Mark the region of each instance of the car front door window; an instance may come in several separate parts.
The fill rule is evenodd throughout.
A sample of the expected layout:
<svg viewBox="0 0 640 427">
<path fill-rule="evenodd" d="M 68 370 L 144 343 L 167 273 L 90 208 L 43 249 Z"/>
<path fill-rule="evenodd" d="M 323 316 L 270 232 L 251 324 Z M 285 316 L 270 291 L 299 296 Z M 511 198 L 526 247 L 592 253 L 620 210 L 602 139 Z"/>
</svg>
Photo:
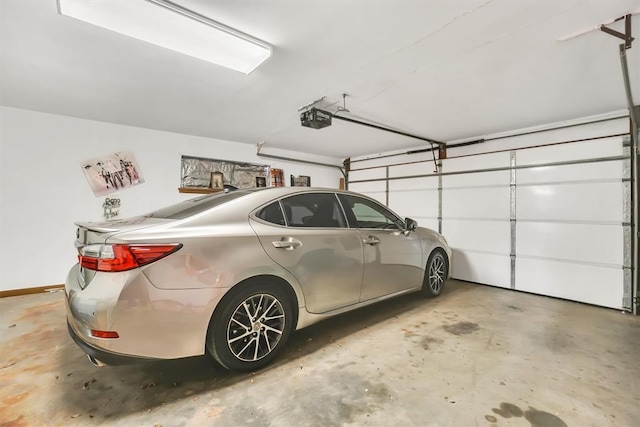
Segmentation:
<svg viewBox="0 0 640 427">
<path fill-rule="evenodd" d="M 366 199 L 349 195 L 339 195 L 345 210 L 352 212 L 353 216 L 350 220 L 355 220 L 355 227 L 360 228 L 387 229 L 403 229 L 404 225 L 403 221 L 385 208 L 377 203 Z"/>
</svg>

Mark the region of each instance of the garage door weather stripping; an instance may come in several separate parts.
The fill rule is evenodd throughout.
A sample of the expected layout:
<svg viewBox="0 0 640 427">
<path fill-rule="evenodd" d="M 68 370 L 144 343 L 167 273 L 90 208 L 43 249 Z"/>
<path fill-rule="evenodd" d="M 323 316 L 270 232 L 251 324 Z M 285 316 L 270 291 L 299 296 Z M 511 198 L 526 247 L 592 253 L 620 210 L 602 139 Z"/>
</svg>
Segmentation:
<svg viewBox="0 0 640 427">
<path fill-rule="evenodd" d="M 121 34 L 238 71 L 248 74 L 271 56 L 272 48 L 269 44 L 215 21 L 209 18 L 165 0 L 129 0 L 125 1 L 109 0 L 98 1 L 58 0 L 58 9 L 59 13 Z"/>
</svg>

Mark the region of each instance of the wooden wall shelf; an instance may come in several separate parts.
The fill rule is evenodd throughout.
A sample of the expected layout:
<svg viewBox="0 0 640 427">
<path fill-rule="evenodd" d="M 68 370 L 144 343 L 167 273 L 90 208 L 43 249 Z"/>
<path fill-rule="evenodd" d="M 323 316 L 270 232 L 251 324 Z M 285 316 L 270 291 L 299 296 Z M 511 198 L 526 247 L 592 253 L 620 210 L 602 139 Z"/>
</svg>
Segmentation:
<svg viewBox="0 0 640 427">
<path fill-rule="evenodd" d="M 179 187 L 178 189 L 179 193 L 200 194 L 207 194 L 218 193 L 223 191 L 223 189 L 197 188 L 199 187 Z"/>
</svg>

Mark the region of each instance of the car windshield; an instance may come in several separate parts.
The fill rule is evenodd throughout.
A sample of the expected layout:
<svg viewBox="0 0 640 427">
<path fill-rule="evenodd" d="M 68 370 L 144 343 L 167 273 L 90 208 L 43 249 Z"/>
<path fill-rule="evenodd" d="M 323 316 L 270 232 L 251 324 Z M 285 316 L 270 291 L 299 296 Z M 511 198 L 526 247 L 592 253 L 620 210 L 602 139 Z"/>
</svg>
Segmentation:
<svg viewBox="0 0 640 427">
<path fill-rule="evenodd" d="M 149 216 L 154 218 L 171 219 L 183 219 L 205 211 L 214 207 L 228 202 L 244 196 L 251 193 L 252 191 L 242 190 L 225 193 L 221 193 L 213 195 L 208 195 L 184 201 L 152 212 Z"/>
</svg>

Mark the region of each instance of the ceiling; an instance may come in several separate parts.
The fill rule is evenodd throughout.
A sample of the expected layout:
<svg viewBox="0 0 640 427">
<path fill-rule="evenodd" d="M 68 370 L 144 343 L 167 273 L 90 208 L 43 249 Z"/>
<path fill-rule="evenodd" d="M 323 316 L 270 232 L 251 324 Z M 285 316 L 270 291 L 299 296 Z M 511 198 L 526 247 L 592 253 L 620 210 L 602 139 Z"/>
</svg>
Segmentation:
<svg viewBox="0 0 640 427">
<path fill-rule="evenodd" d="M 346 106 L 355 118 L 364 119 L 437 140 L 450 141 L 623 109 L 627 108 L 618 50 L 621 40 L 596 30 L 564 42 L 556 40 L 640 9 L 640 1 L 601 0 L 505 1 L 494 0 L 422 1 L 233 1 L 173 0 L 180 5 L 266 41 L 274 46 L 273 56 L 248 76 L 57 14 L 56 0 L 0 0 L 0 104 L 8 106 L 107 122 L 254 144 L 265 140 L 264 152 L 273 147 L 341 158 L 419 146 L 421 141 L 334 120 L 333 126 L 319 130 L 300 127 L 298 108 L 325 95 L 327 108 L 334 112 L 347 92 Z M 628 52 L 634 101 L 640 104 L 640 15 L 632 17 L 637 40 Z M 623 32 L 622 21 L 610 27 Z"/>
</svg>

